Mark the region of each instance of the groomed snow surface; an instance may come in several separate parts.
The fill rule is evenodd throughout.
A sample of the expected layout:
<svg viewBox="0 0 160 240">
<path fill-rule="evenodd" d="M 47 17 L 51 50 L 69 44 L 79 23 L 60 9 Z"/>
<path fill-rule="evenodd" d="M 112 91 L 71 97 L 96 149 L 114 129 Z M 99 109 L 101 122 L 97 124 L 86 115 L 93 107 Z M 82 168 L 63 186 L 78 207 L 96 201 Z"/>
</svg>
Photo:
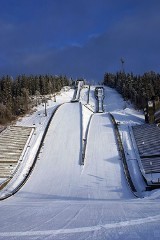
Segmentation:
<svg viewBox="0 0 160 240">
<path fill-rule="evenodd" d="M 113 239 L 143 239 L 148 240 L 160 238 L 160 203 L 158 198 L 151 197 L 147 198 L 149 194 L 143 193 L 144 189 L 144 184 L 137 169 L 136 160 L 130 167 L 130 171 L 134 179 L 134 183 L 141 198 L 136 198 L 130 189 L 126 180 L 123 169 L 122 161 L 119 155 L 113 125 L 109 116 L 108 112 L 112 113 L 116 120 L 120 122 L 120 132 L 124 145 L 128 154 L 128 161 L 132 160 L 136 157 L 132 148 L 132 144 L 128 134 L 130 125 L 143 123 L 144 121 L 142 113 L 135 110 L 131 104 L 124 102 L 120 95 L 113 89 L 105 88 L 106 97 L 104 101 L 105 113 L 99 114 L 94 114 L 88 109 L 95 109 L 94 87 L 91 87 L 90 97 L 90 101 L 87 106 L 87 88 L 82 89 L 80 99 L 82 103 L 69 103 L 73 96 L 73 89 L 67 92 L 63 92 L 56 99 L 56 104 L 51 101 L 48 107 L 48 113 L 52 113 L 56 105 L 63 103 L 56 112 L 51 122 L 45 138 L 44 142 L 35 166 L 30 176 L 24 185 L 16 194 L 9 198 L 0 202 L 0 239 L 30 239 L 35 240 L 44 239 L 49 240 L 54 239 L 83 240 L 96 239 L 94 240 Z M 41 105 L 33 115 L 24 118 L 19 124 L 28 126 L 34 124 L 37 130 L 37 136 L 44 130 L 47 121 L 43 114 L 44 110 Z M 84 165 L 80 164 L 82 160 L 83 138 L 86 142 Z M 158 195 L 159 191 L 156 191 L 153 195 Z"/>
</svg>

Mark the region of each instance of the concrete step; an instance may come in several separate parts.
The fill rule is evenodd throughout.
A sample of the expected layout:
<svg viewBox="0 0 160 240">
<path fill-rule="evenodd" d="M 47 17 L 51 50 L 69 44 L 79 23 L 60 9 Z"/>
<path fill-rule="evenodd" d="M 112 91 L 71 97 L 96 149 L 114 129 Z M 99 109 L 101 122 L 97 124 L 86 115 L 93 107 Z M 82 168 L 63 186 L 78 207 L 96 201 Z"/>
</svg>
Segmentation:
<svg viewBox="0 0 160 240">
<path fill-rule="evenodd" d="M 8 164 L 9 165 L 0 165 L 0 173 L 1 171 L 1 170 L 8 169 L 12 170 L 15 169 L 16 165 L 12 166 Z"/>
<path fill-rule="evenodd" d="M 7 178 L 11 177 L 12 174 L 6 174 L 8 173 L 4 174 L 0 174 L 0 178 Z"/>
<path fill-rule="evenodd" d="M 3 163 L 1 162 L 6 163 L 13 163 L 11 162 L 17 163 L 19 159 L 20 158 L 16 158 L 15 156 L 11 158 L 4 157 L 0 157 L 0 163 Z"/>
<path fill-rule="evenodd" d="M 29 136 L 22 137 L 24 136 L 17 135 L 19 136 L 12 136 L 14 137 L 8 136 L 6 136 L 0 137 L 1 140 L 11 140 L 14 141 L 12 140 L 16 141 L 14 140 L 19 141 L 24 141 L 29 138 L 27 137 Z"/>
<path fill-rule="evenodd" d="M 5 145 L 5 146 L 2 146 L 0 145 L 0 151 L 1 151 L 1 148 L 3 149 L 3 151 L 14 151 L 14 150 L 22 151 L 24 149 L 19 147 L 19 148 L 17 148 L 17 145 L 14 146 L 7 146 Z M 3 147 L 3 148 L 2 148 Z"/>
<path fill-rule="evenodd" d="M 2 143 L 0 139 L 0 146 L 4 146 L 2 145 L 7 146 L 17 146 L 17 142 L 10 142 L 8 145 L 8 141 L 2 141 Z M 18 146 L 24 146 L 24 143 L 18 143 Z M 25 141 L 25 143 L 26 143 L 26 142 Z"/>
<path fill-rule="evenodd" d="M 12 148 L 4 148 L 0 147 L 0 153 L 20 153 L 23 151 L 18 149 L 16 147 L 11 149 Z"/>
</svg>

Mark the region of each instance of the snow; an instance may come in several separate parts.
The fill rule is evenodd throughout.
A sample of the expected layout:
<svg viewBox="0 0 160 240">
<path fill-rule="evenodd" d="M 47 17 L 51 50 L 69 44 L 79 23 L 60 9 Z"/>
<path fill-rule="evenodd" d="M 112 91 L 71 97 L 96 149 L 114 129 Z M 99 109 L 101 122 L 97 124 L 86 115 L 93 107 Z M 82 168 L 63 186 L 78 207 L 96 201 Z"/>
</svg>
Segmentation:
<svg viewBox="0 0 160 240">
<path fill-rule="evenodd" d="M 7 180 L 7 178 L 0 178 L 0 184 L 6 181 L 4 180 Z"/>
<path fill-rule="evenodd" d="M 104 101 L 105 113 L 99 114 L 94 114 L 84 106 L 81 107 L 80 103 L 69 103 L 73 96 L 73 90 L 65 91 L 61 92 L 59 96 L 56 96 L 56 102 L 50 101 L 47 108 L 48 116 L 44 117 L 44 107 L 41 106 L 31 115 L 22 119 L 17 125 L 36 126 L 36 138 L 40 138 L 50 117 L 56 106 L 62 103 L 66 102 L 59 107 L 51 122 L 38 158 L 36 164 L 30 177 L 21 189 L 13 196 L 5 200 L 0 202 L 0 239 L 48 239 L 67 239 L 72 240 L 93 239 L 98 240 L 109 239 L 149 239 L 159 239 L 160 233 L 159 227 L 160 221 L 160 216 L 159 191 L 153 191 L 149 197 L 143 194 L 144 188 L 144 184 L 139 171 L 131 135 L 130 134 L 130 126 L 134 124 L 139 124 L 144 122 L 144 118 L 142 112 L 136 111 L 132 105 L 124 101 L 120 95 L 113 89 L 106 87 L 105 92 L 106 97 Z M 120 122 L 119 129 L 124 145 L 130 172 L 131 172 L 134 183 L 141 198 L 135 198 L 130 189 L 126 181 L 123 170 L 122 163 L 118 151 L 113 127 L 108 112 L 112 113 L 116 121 Z M 26 158 L 26 164 L 28 164 L 29 160 L 35 153 L 36 140 L 33 137 L 28 154 Z M 80 165 L 81 159 L 82 139 L 87 137 L 87 142 L 85 154 L 84 165 Z M 89 103 L 89 107 L 95 110 L 96 102 L 94 98 L 94 87 L 91 87 Z M 81 98 L 82 104 L 86 104 L 87 98 L 87 87 L 81 91 Z M 22 165 L 21 174 L 27 168 Z"/>
<path fill-rule="evenodd" d="M 84 105 L 82 105 L 82 114 L 83 128 L 83 139 L 86 139 L 87 130 L 89 126 L 89 122 L 93 113 Z"/>
<path fill-rule="evenodd" d="M 88 105 L 91 110 L 95 112 L 96 112 L 96 100 L 94 94 L 95 86 L 91 86 L 90 88 L 89 103 Z"/>
<path fill-rule="evenodd" d="M 80 97 L 80 99 L 81 103 L 86 104 L 87 104 L 88 97 L 87 96 L 89 90 L 89 86 L 85 85 L 84 86 L 81 90 Z"/>
</svg>

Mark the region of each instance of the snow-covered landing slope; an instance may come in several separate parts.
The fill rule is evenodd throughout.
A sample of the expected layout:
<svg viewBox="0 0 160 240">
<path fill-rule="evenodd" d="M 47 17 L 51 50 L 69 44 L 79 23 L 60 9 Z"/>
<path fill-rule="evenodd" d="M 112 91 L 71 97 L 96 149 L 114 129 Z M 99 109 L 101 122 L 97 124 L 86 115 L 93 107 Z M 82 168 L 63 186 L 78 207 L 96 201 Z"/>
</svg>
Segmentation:
<svg viewBox="0 0 160 240">
<path fill-rule="evenodd" d="M 86 155 L 85 160 L 85 164 L 82 176 L 82 181 L 88 192 L 90 198 L 103 199 L 125 199 L 133 197 L 133 195 L 130 190 L 126 182 L 122 166 L 122 163 L 119 157 L 113 127 L 108 114 L 97 114 L 92 117 L 91 123 L 89 129 L 89 133 L 87 143 Z"/>
<path fill-rule="evenodd" d="M 35 168 L 31 176 L 25 185 L 18 194 L 18 197 L 41 198 L 51 198 L 55 199 L 57 198 L 62 199 L 70 196 L 70 192 L 76 181 L 76 177 L 80 175 L 80 167 L 79 162 L 81 146 L 81 140 L 80 107 L 79 103 L 72 104 L 70 103 L 61 106 L 55 115 L 51 123 L 44 141 L 44 145 L 43 147 Z"/>
<path fill-rule="evenodd" d="M 109 120 L 107 114 L 103 114 L 94 116 L 91 122 L 88 138 L 88 142 L 84 167 L 79 166 L 79 157 L 81 133 L 80 122 L 81 117 L 79 103 L 73 104 L 65 104 L 59 109 L 54 117 L 45 140 L 41 155 L 28 181 L 19 192 L 12 197 L 0 203 L 0 239 L 32 240 L 63 240 L 112 240 L 121 239 L 125 240 L 142 239 L 148 240 L 153 239 L 159 239 L 160 233 L 159 227 L 160 221 L 160 205 L 158 200 L 153 201 L 145 199 L 131 199 L 129 190 L 124 179 L 117 155 L 116 146 L 114 146 L 114 140 Z M 103 146 L 102 140 L 107 141 L 108 145 L 105 150 Z M 118 110 L 121 107 L 117 104 L 110 111 Z M 103 131 L 109 136 L 109 139 L 103 135 Z M 111 170 L 115 174 L 112 179 Z M 107 186 L 112 186 L 108 191 Z M 119 99 L 116 98 L 118 104 Z M 106 189 L 102 188 L 106 185 Z M 111 197 L 107 198 L 111 193 Z M 54 178 L 54 173 L 57 178 Z"/>
<path fill-rule="evenodd" d="M 65 104 L 60 107 L 52 121 L 45 139 L 43 148 L 38 160 L 35 168 L 31 176 L 25 185 L 17 195 L 19 197 L 28 198 L 39 198 L 39 197 L 65 200 L 68 199 L 85 199 L 83 200 L 94 199 L 100 200 L 105 199 L 117 199 L 133 197 L 126 183 L 118 153 L 112 124 L 107 114 L 100 114 L 93 116 L 89 130 L 89 134 L 87 142 L 86 157 L 84 166 L 80 166 L 81 154 L 81 145 L 82 141 L 81 130 L 81 109 L 79 103 L 71 104 Z"/>
</svg>

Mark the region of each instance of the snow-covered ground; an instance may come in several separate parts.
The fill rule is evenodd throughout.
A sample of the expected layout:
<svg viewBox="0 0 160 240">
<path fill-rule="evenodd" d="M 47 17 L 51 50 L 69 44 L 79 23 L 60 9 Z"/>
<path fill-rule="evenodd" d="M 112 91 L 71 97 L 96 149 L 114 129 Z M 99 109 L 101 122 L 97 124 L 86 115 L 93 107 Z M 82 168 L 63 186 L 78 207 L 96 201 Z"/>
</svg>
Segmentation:
<svg viewBox="0 0 160 240">
<path fill-rule="evenodd" d="M 159 199 L 139 198 L 135 198 L 130 189 L 126 181 L 123 171 L 122 163 L 118 151 L 113 126 L 107 112 L 111 112 L 114 116 L 116 120 L 120 122 L 120 131 L 126 151 L 129 153 L 130 159 L 135 157 L 130 140 L 128 126 L 144 122 L 143 114 L 135 110 L 131 104 L 124 102 L 122 98 L 114 89 L 105 88 L 106 97 L 104 103 L 106 113 L 98 114 L 93 114 L 91 121 L 89 122 L 92 112 L 76 103 L 64 103 L 57 111 L 51 122 L 40 153 L 34 169 L 30 177 L 21 189 L 13 196 L 5 200 L 0 202 L 0 239 L 48 239 L 65 239 L 72 240 L 93 239 L 97 240 L 110 239 L 149 239 L 159 239 L 160 233 L 159 227 L 160 221 L 160 204 Z M 40 107 L 36 113 L 21 120 L 20 124 L 29 126 L 35 124 L 38 133 L 42 127 L 44 128 L 46 124 L 43 114 L 45 110 Z M 47 110 L 52 112 L 56 104 L 70 101 L 73 96 L 73 89 L 68 92 L 64 92 L 56 98 L 57 103 L 51 103 Z M 81 158 L 82 142 L 88 126 L 88 135 L 84 162 L 84 166 L 80 164 Z M 95 109 L 94 87 L 91 87 L 91 92 L 89 104 L 89 108 Z M 86 104 L 86 99 L 87 89 L 83 89 L 81 97 L 82 103 Z M 135 167 L 136 174 L 140 182 L 139 192 L 141 192 L 143 184 Z M 136 187 L 139 182 L 134 181 Z"/>
</svg>

